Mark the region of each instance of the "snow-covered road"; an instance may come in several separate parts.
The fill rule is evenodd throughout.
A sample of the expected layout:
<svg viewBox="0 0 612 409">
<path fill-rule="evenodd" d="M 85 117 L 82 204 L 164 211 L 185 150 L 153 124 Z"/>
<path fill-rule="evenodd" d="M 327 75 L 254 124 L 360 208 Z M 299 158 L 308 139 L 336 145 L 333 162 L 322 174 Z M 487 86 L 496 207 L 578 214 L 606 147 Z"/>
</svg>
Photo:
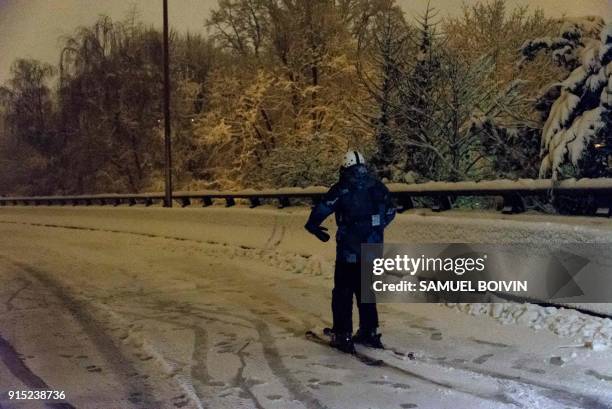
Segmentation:
<svg viewBox="0 0 612 409">
<path fill-rule="evenodd" d="M 612 408 L 612 352 L 563 347 L 578 341 L 521 325 L 503 325 L 489 316 L 473 316 L 436 304 L 390 304 L 381 306 L 382 330 L 389 350 L 372 353 L 388 364 L 375 368 L 305 339 L 304 331 L 329 325 L 332 246 L 319 243 L 300 231 L 307 209 L 228 209 L 216 207 L 206 209 L 114 208 L 2 208 L 0 212 L 0 408 L 349 408 L 420 408 L 424 409 L 521 408 Z M 426 216 L 402 214 L 389 236 L 396 241 L 518 241 L 547 239 L 609 242 L 611 225 L 578 218 L 558 226 L 555 220 L 523 216 L 510 221 L 483 214 L 478 221 L 463 215 Z M 18 402 L 8 399 L 8 390 L 49 389 L 66 391 L 66 403 Z M 409 350 L 418 356 L 414 361 L 403 356 Z"/>
</svg>

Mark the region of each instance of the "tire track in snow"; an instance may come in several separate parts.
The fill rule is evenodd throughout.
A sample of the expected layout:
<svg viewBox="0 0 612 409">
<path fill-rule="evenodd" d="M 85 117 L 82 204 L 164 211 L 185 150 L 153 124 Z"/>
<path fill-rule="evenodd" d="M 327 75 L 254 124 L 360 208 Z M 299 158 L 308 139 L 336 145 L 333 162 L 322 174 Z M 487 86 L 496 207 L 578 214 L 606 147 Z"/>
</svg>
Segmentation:
<svg viewBox="0 0 612 409">
<path fill-rule="evenodd" d="M 203 386 L 209 383 L 211 378 L 208 372 L 206 365 L 208 346 L 207 332 L 197 325 L 184 326 L 186 325 L 172 321 L 174 325 L 180 325 L 184 327 L 189 328 L 194 331 L 194 348 L 192 358 L 195 363 L 191 368 L 191 378 L 196 381 L 193 386 L 201 402 L 206 395 Z"/>
<path fill-rule="evenodd" d="M 292 399 L 300 402 L 310 409 L 330 409 L 320 402 L 309 392 L 303 387 L 300 381 L 295 378 L 291 372 L 284 364 L 278 350 L 275 345 L 275 340 L 271 333 L 267 324 L 260 319 L 232 312 L 214 310 L 206 308 L 189 305 L 191 312 L 181 309 L 181 315 L 203 318 L 192 311 L 204 314 L 205 319 L 211 319 L 222 322 L 226 324 L 237 324 L 216 318 L 213 316 L 229 317 L 246 322 L 252 325 L 242 325 L 246 328 L 253 329 L 257 332 L 259 338 L 258 341 L 261 345 L 267 365 L 275 377 L 286 389 Z M 168 308 L 175 308 L 179 305 L 173 305 L 169 299 L 161 299 L 160 294 L 156 294 L 155 298 L 163 303 L 162 309 L 171 312 Z M 175 320 L 164 319 L 159 321 L 161 321 L 191 328 L 193 327 Z M 244 383 L 233 385 L 243 389 L 248 386 Z M 249 389 L 246 393 L 251 397 L 256 398 Z M 159 319 L 146 316 L 140 315 L 144 319 Z M 138 316 L 131 311 L 129 315 Z M 254 404 L 258 403 L 254 400 Z"/>
<path fill-rule="evenodd" d="M 263 247 L 263 249 L 267 250 L 271 250 L 278 247 L 284 238 L 286 231 L 286 226 L 279 224 L 279 216 L 274 217 L 274 222 L 272 230 L 270 234 Z"/>
<path fill-rule="evenodd" d="M 259 319 L 254 320 L 256 330 L 258 332 L 263 349 L 265 358 L 270 368 L 277 376 L 281 382 L 292 394 L 294 398 L 305 404 L 308 408 L 317 409 L 327 409 L 327 407 L 320 402 L 304 388 L 300 381 L 295 378 L 290 371 L 284 364 L 278 350 L 274 345 L 274 339 L 267 324 L 263 321 Z"/>
<path fill-rule="evenodd" d="M 581 405 L 586 404 L 589 409 L 609 409 L 610 407 L 596 398 L 588 395 L 572 393 L 562 389 L 535 381 L 515 376 L 492 372 L 488 374 L 467 366 L 463 368 L 457 368 L 470 372 L 487 375 L 494 378 L 518 383 L 524 385 L 544 389 L 542 395 L 550 399 L 558 397 L 556 401 L 563 404 L 573 403 Z M 26 225 L 38 227 L 57 228 L 101 232 L 127 234 L 153 238 L 193 242 L 201 244 L 223 244 L 223 243 L 178 237 L 118 230 L 101 229 L 97 228 L 26 222 L 4 221 L 0 220 L 0 223 Z M 403 368 L 392 366 L 398 371 L 431 384 L 472 395 L 481 398 L 505 403 L 518 404 L 504 395 L 499 396 L 489 395 L 481 396 L 468 390 L 457 389 L 451 384 L 444 383 Z M 277 350 L 271 349 L 264 354 L 272 370 L 277 369 L 282 373 L 284 367 L 277 367 L 275 361 L 275 354 L 280 359 Z M 299 382 L 293 378 L 296 384 L 289 382 L 284 387 L 297 386 L 293 391 L 299 395 L 302 391 Z M 273 230 L 266 244 L 269 247 L 278 229 L 275 222 Z M 258 331 L 263 338 L 267 337 L 262 326 L 258 326 Z M 248 318 L 241 316 L 240 318 L 249 322 Z M 275 323 L 282 327 L 287 327 L 282 323 Z M 296 333 L 295 329 L 287 329 L 291 332 Z M 312 406 L 317 409 L 325 406 Z M 282 241 L 282 233 L 279 242 Z M 438 363 L 437 366 L 444 367 Z"/>
<path fill-rule="evenodd" d="M 260 342 L 264 348 L 264 354 L 269 366 L 287 389 L 295 392 L 295 397 L 310 407 L 312 403 L 314 408 L 323 408 L 326 406 L 316 406 L 319 402 L 315 400 L 313 403 L 309 398 L 310 393 L 302 388 L 301 383 L 294 378 L 291 373 L 282 363 L 282 359 L 278 351 L 275 347 L 270 347 L 274 342 L 274 338 L 270 331 L 269 326 L 263 319 L 256 318 L 249 321 L 254 323 L 260 338 Z M 460 388 L 455 385 L 437 380 L 407 369 L 391 364 L 387 364 L 385 368 L 403 377 L 407 376 L 412 379 L 417 379 L 425 383 L 471 396 L 488 401 L 507 404 L 517 404 L 519 403 L 507 396 L 502 393 L 492 394 L 484 394 L 473 391 L 466 388 Z M 264 319 L 273 320 L 275 325 L 292 334 L 297 338 L 302 338 L 306 330 L 304 329 L 298 329 L 287 324 L 294 319 L 295 322 L 295 317 L 277 311 L 277 315 L 281 315 L 284 320 L 279 319 L 272 314 L 266 314 Z M 250 318 L 233 313 L 223 313 L 230 316 L 247 320 Z M 251 309 L 251 313 L 259 317 L 262 314 L 256 310 Z M 301 323 L 308 322 L 310 317 L 302 317 Z M 300 310 L 299 315 L 315 315 Z"/>
<path fill-rule="evenodd" d="M 234 384 L 239 385 L 242 390 L 246 393 L 254 404 L 257 409 L 265 409 L 261 404 L 248 385 L 247 380 L 244 376 L 244 371 L 246 367 L 246 362 L 245 358 L 244 349 L 248 347 L 251 341 L 249 339 L 236 353 L 240 361 L 241 365 L 234 379 Z"/>
<path fill-rule="evenodd" d="M 266 341 L 268 345 L 263 345 L 264 355 L 270 368 L 295 399 L 305 404 L 309 409 L 329 409 L 320 402 L 306 390 L 302 386 L 299 381 L 295 378 L 284 364 L 278 350 L 274 345 L 274 340 L 266 324 L 262 321 L 258 319 L 259 323 L 255 326 L 261 339 Z M 89 231 L 130 234 L 152 238 L 157 238 L 196 242 L 202 244 L 219 244 L 195 240 L 169 236 L 161 236 L 150 234 L 134 232 L 73 226 L 66 226 L 51 224 L 20 222 L 0 221 L 0 223 L 27 225 L 39 227 L 58 228 Z M 233 314 L 224 314 L 240 318 L 248 322 L 252 322 L 252 318 Z"/>
<path fill-rule="evenodd" d="M 49 390 L 51 389 L 44 380 L 31 371 L 11 344 L 0 335 L 0 358 L 11 373 L 14 376 L 31 390 Z M 75 409 L 75 406 L 67 402 L 44 402 L 45 406 L 54 409 Z"/>
<path fill-rule="evenodd" d="M 206 331 L 202 328 L 194 324 L 188 324 L 159 315 L 147 315 L 136 313 L 130 310 L 126 311 L 115 308 L 112 310 L 119 315 L 132 317 L 138 320 L 145 320 L 168 324 L 182 328 L 194 331 L 195 340 L 192 360 L 197 364 L 191 367 L 190 381 L 179 380 L 180 385 L 188 390 L 189 395 L 201 405 L 209 396 L 203 389 L 212 379 L 208 373 L 205 363 L 207 358 L 207 351 L 206 342 L 207 338 Z M 182 315 L 189 315 L 183 312 Z M 184 385 L 186 381 L 189 385 Z"/>
<path fill-rule="evenodd" d="M 427 362 L 439 367 L 457 369 L 486 376 L 498 380 L 504 380 L 539 389 L 541 395 L 560 404 L 567 405 L 575 405 L 590 409 L 610 409 L 610 406 L 602 402 L 596 397 L 584 394 L 571 392 L 540 381 L 527 379 L 515 376 L 459 364 L 453 365 L 437 362 Z M 520 403 L 508 396 L 502 392 L 495 394 L 486 394 L 478 393 L 467 388 L 460 388 L 451 383 L 440 381 L 403 367 L 387 362 L 387 368 L 397 373 L 440 387 L 474 396 L 486 400 L 515 405 L 520 407 Z M 286 322 L 290 320 L 296 320 L 296 317 L 277 311 L 277 315 L 282 315 L 286 321 L 276 319 L 273 323 L 300 338 L 305 331 L 288 326 Z M 295 311 L 301 316 L 298 321 L 305 323 L 313 319 L 320 318 L 306 311 Z M 266 319 L 273 319 L 274 315 L 265 315 Z M 389 348 L 388 352 L 396 352 Z M 258 315 L 256 311 L 251 311 Z"/>
<path fill-rule="evenodd" d="M 239 314 L 226 312 L 222 313 L 205 309 L 200 309 L 207 313 L 219 314 L 234 317 L 252 324 L 254 321 L 264 352 L 264 356 L 270 368 L 286 389 L 292 394 L 294 399 L 301 401 L 307 405 L 309 409 L 324 409 L 327 408 L 312 396 L 290 372 L 283 364 L 279 352 L 274 345 L 274 339 L 266 323 L 261 319 L 253 319 Z M 393 366 L 388 367 L 398 374 L 418 379 L 423 382 L 447 389 L 464 393 L 482 399 L 505 403 L 515 403 L 505 397 L 479 394 L 469 390 L 458 389 L 454 385 L 441 382 L 408 370 Z M 40 227 L 63 228 L 90 231 L 130 234 L 147 237 L 195 242 L 203 244 L 211 244 L 196 240 L 133 232 L 80 227 L 22 222 L 7 222 L 9 223 L 31 225 Z M 275 319 L 275 324 L 298 337 L 302 336 L 306 329 L 298 329 L 290 327 L 284 322 Z M 253 314 L 259 316 L 258 311 L 251 310 Z M 313 315 L 306 312 L 301 312 L 301 315 Z M 273 232 L 277 231 L 276 222 Z M 275 233 L 268 239 L 271 241 Z M 265 319 L 271 319 L 267 315 Z"/>
<path fill-rule="evenodd" d="M 270 244 L 275 235 L 277 228 L 277 217 L 274 218 L 274 223 L 270 235 L 266 241 L 263 247 L 264 249 L 268 249 L 270 246 Z"/>
<path fill-rule="evenodd" d="M 281 243 L 284 238 L 286 231 L 286 227 L 284 226 L 281 227 L 281 232 L 279 237 L 273 244 L 273 248 L 277 248 Z"/>
<path fill-rule="evenodd" d="M 210 386 L 213 379 L 210 375 L 206 364 L 208 352 L 208 338 L 207 331 L 202 327 L 194 323 L 185 323 L 176 319 L 172 319 L 162 316 L 155 316 L 139 314 L 132 311 L 122 312 L 120 313 L 142 320 L 149 320 L 169 324 L 194 331 L 194 343 L 192 359 L 195 363 L 191 368 L 191 378 L 195 392 L 199 400 L 203 402 L 210 396 L 204 389 L 206 386 Z M 239 388 L 247 394 L 249 398 L 258 409 L 263 409 L 263 407 L 251 390 L 243 374 L 246 364 L 243 351 L 251 341 L 249 340 L 245 345 L 236 352 L 241 364 L 231 386 Z M 198 319 L 203 319 L 203 318 L 187 311 L 181 310 L 181 315 Z M 224 320 L 214 319 L 216 321 L 228 325 L 235 324 Z M 168 312 L 167 307 L 176 307 L 165 303 L 164 313 Z M 253 327 L 243 326 L 247 328 L 251 329 Z"/>
<path fill-rule="evenodd" d="M 27 280 L 23 279 L 20 280 L 26 281 L 22 284 L 22 286 L 17 289 L 7 300 L 5 303 L 7 311 L 11 311 L 14 307 L 11 303 L 19 296 L 21 292 L 28 288 L 31 284 L 31 282 Z"/>
<path fill-rule="evenodd" d="M 394 365 L 385 361 L 385 365 L 384 368 L 398 375 L 412 379 L 417 379 L 425 383 L 453 391 L 458 392 L 488 401 L 509 404 L 517 404 L 517 402 L 501 393 L 497 394 L 484 394 L 473 391 L 466 388 L 461 388 L 449 383 L 440 381 L 399 366 Z M 307 329 L 296 329 L 289 326 L 281 320 L 276 320 L 274 324 L 279 326 L 288 332 L 292 333 L 297 338 L 302 338 Z M 267 334 L 263 331 L 263 336 L 267 339 L 272 338 L 271 334 Z M 262 322 L 260 319 L 254 322 L 257 323 Z M 342 352 L 334 351 L 339 354 L 343 354 Z M 302 315 L 310 313 L 301 312 Z M 305 317 L 302 321 L 303 322 L 307 321 Z M 271 318 L 271 316 L 267 316 L 266 318 Z M 285 315 L 285 317 L 292 317 Z"/>
<path fill-rule="evenodd" d="M 475 373 L 497 379 L 505 380 L 523 385 L 527 385 L 539 389 L 541 394 L 545 397 L 563 405 L 577 405 L 591 409 L 610 409 L 610 405 L 600 401 L 597 397 L 587 395 L 579 393 L 574 393 L 540 381 L 522 378 L 521 376 L 509 375 L 494 371 L 479 368 L 475 368 L 465 364 L 457 363 L 447 363 L 435 362 L 439 366 L 457 369 Z"/>
<path fill-rule="evenodd" d="M 320 402 L 309 392 L 305 389 L 299 380 L 295 378 L 291 372 L 282 361 L 280 353 L 275 345 L 275 340 L 271 333 L 268 324 L 261 319 L 231 312 L 223 311 L 223 312 L 199 307 L 195 310 L 208 314 L 219 315 L 238 319 L 254 325 L 254 329 L 258 332 L 259 340 L 258 340 L 262 347 L 267 364 L 274 375 L 287 390 L 293 399 L 299 401 L 304 404 L 310 409 L 329 409 Z"/>
<path fill-rule="evenodd" d="M 92 314 L 87 312 L 88 308 L 86 301 L 80 301 L 71 296 L 66 289 L 46 272 L 20 262 L 13 260 L 5 255 L 0 254 L 0 258 L 16 266 L 44 285 L 62 302 L 62 306 L 67 309 L 80 325 L 94 345 L 112 367 L 115 373 L 122 377 L 128 390 L 129 396 L 142 396 L 144 407 L 148 408 L 159 403 L 154 401 L 152 391 L 148 384 L 134 380 L 126 374 L 137 373 L 135 368 Z"/>
</svg>

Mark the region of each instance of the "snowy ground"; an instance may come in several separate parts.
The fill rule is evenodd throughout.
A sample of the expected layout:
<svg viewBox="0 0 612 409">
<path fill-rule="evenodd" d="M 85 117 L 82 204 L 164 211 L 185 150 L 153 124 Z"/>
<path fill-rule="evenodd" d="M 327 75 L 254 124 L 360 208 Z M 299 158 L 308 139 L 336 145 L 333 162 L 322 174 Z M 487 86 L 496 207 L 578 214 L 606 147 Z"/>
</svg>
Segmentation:
<svg viewBox="0 0 612 409">
<path fill-rule="evenodd" d="M 188 208 L 171 210 L 158 208 L 6 208 L 0 211 L 0 408 L 294 408 L 488 408 L 612 408 L 612 351 L 564 346 L 581 344 L 580 330 L 556 334 L 544 328 L 537 330 L 517 319 L 503 326 L 498 317 L 471 314 L 434 304 L 390 304 L 381 306 L 382 330 L 389 350 L 372 354 L 387 361 L 387 367 L 370 367 L 326 347 L 304 340 L 304 331 L 329 325 L 329 303 L 333 248 L 301 232 L 307 209 Z M 612 242 L 612 225 L 607 220 L 567 219 L 529 215 L 505 217 L 487 213 L 469 214 L 454 212 L 441 215 L 419 212 L 399 216 L 387 239 L 398 242 L 512 242 L 546 240 L 592 242 Z M 66 390 L 67 404 L 17 403 L 8 399 L 7 390 L 42 389 Z M 408 350 L 417 353 L 415 362 L 402 356 Z"/>
</svg>

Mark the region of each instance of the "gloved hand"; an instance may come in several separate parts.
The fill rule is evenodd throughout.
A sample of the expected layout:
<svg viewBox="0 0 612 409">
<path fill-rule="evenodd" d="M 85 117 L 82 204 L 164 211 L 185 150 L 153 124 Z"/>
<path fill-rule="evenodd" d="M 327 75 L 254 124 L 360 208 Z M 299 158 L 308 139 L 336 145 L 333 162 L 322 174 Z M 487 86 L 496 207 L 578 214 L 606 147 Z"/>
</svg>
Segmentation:
<svg viewBox="0 0 612 409">
<path fill-rule="evenodd" d="M 330 235 L 325 232 L 329 230 L 328 229 L 324 227 L 320 226 L 312 226 L 306 225 L 305 227 L 308 231 L 314 235 L 320 240 L 323 242 L 327 242 L 330 238 Z"/>
<path fill-rule="evenodd" d="M 313 234 L 320 240 L 323 242 L 327 242 L 330 238 L 330 235 L 326 232 L 328 229 L 324 227 L 319 227 Z"/>
</svg>

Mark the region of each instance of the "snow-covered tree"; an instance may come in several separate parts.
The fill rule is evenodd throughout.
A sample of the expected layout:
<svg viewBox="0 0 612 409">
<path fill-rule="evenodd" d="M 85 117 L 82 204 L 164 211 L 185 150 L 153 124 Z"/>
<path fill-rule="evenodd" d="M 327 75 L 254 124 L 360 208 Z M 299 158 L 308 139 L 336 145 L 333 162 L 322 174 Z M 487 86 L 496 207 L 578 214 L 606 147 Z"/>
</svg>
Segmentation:
<svg viewBox="0 0 612 409">
<path fill-rule="evenodd" d="M 493 86 L 484 79 L 492 74 L 494 65 L 489 57 L 485 56 L 476 61 L 464 61 L 448 53 L 442 58 L 438 82 L 427 94 L 427 108 L 412 117 L 422 117 L 419 123 L 411 119 L 411 112 L 415 110 L 414 104 L 407 112 L 404 131 L 400 136 L 406 157 L 406 169 L 418 169 L 423 177 L 434 180 L 449 180 L 453 181 L 486 178 L 489 167 L 487 152 L 483 147 L 483 141 L 488 140 L 493 132 L 502 126 L 509 114 L 514 111 L 521 98 L 518 89 L 519 83 L 512 83 L 505 87 Z M 408 82 L 401 91 L 409 95 L 418 93 L 418 85 Z"/>
<path fill-rule="evenodd" d="M 366 97 L 358 85 L 353 32 L 359 13 L 349 12 L 356 1 L 293 0 L 289 1 L 230 0 L 221 2 L 209 23 L 214 39 L 225 49 L 231 50 L 229 63 L 216 73 L 210 87 L 209 111 L 196 120 L 195 134 L 201 143 L 200 148 L 216 153 L 220 150 L 228 153 L 214 164 L 207 160 L 216 169 L 214 178 L 229 181 L 243 186 L 300 185 L 328 183 L 335 177 L 341 152 L 352 146 L 367 146 L 373 129 L 354 119 L 355 106 Z"/>
<path fill-rule="evenodd" d="M 612 141 L 611 113 L 612 95 L 612 23 L 605 25 L 602 19 L 593 17 L 581 20 L 572 19 L 563 24 L 560 38 L 547 38 L 528 41 L 523 47 L 523 55 L 528 59 L 533 57 L 538 50 L 545 50 L 550 52 L 555 62 L 571 70 L 569 76 L 562 82 L 553 84 L 546 89 L 540 102 L 540 108 L 547 117 L 542 131 L 540 176 L 556 178 L 567 176 L 600 176 L 600 172 L 592 169 L 595 149 L 604 147 Z M 569 170 L 563 170 L 569 166 Z"/>
<path fill-rule="evenodd" d="M 398 95 L 397 88 L 399 75 L 405 66 L 404 59 L 408 53 L 409 39 L 412 33 L 403 16 L 403 12 L 393 0 L 383 0 L 379 6 L 369 14 L 364 14 L 358 35 L 357 51 L 358 55 L 357 65 L 360 81 L 371 97 L 364 101 L 359 118 L 365 122 L 374 125 L 375 133 L 376 149 L 371 162 L 382 176 L 389 177 L 389 168 L 394 160 L 395 143 L 394 136 L 395 127 L 394 118 Z"/>
<path fill-rule="evenodd" d="M 444 21 L 442 28 L 448 36 L 448 45 L 467 59 L 474 60 L 484 53 L 491 56 L 495 65 L 493 80 L 508 83 L 520 77 L 529 77 L 530 81 L 536 80 L 536 86 L 539 74 L 548 76 L 547 82 L 554 73 L 553 64 L 543 57 L 537 64 L 527 66 L 520 71 L 515 63 L 520 56 L 520 47 L 526 40 L 542 37 L 555 33 L 558 28 L 558 23 L 554 20 L 546 17 L 541 9 L 531 9 L 527 6 L 510 8 L 511 3 L 507 0 L 486 0 L 488 1 L 464 3 L 462 16 L 451 17 Z"/>
<path fill-rule="evenodd" d="M 564 18 L 559 21 L 560 25 L 558 36 L 546 36 L 528 40 L 524 42 L 521 48 L 521 52 L 523 56 L 523 62 L 535 59 L 540 52 L 544 51 L 548 52 L 555 63 L 571 71 L 581 65 L 583 61 L 582 56 L 586 48 L 590 48 L 596 45 L 597 40 L 605 24 L 604 20 L 600 17 L 590 16 L 588 17 Z"/>
<path fill-rule="evenodd" d="M 397 169 L 393 178 L 408 181 L 414 177 L 432 180 L 452 180 L 479 179 L 486 176 L 488 154 L 483 148 L 483 140 L 488 139 L 492 130 L 503 125 L 506 118 L 514 115 L 519 97 L 517 81 L 504 85 L 492 80 L 495 70 L 495 66 L 492 56 L 484 54 L 473 60 L 447 45 L 448 39 L 445 33 L 439 32 L 435 19 L 435 10 L 429 8 L 417 22 L 417 34 L 414 38 L 413 55 L 406 58 L 406 64 L 398 69 L 398 103 L 395 107 L 394 118 L 398 127 L 395 133 L 396 154 L 395 161 Z"/>
<path fill-rule="evenodd" d="M 52 193 L 52 189 L 47 182 L 55 154 L 61 145 L 55 127 L 55 117 L 51 81 L 55 74 L 55 67 L 33 59 L 18 59 L 12 65 L 10 71 L 11 75 L 5 86 L 0 86 L 0 134 L 1 138 L 0 143 L 0 193 L 16 193 L 27 194 L 34 190 L 39 193 Z"/>
<path fill-rule="evenodd" d="M 561 23 L 557 20 L 546 17 L 541 9 L 526 6 L 513 8 L 508 0 L 488 0 L 463 5 L 463 15 L 445 20 L 442 27 L 447 37 L 447 45 L 468 61 L 474 61 L 484 54 L 490 56 L 495 64 L 492 75 L 486 79 L 493 86 L 510 87 L 514 85 L 520 99 L 513 107 L 513 114 L 499 117 L 493 122 L 490 118 L 476 124 L 483 127 L 483 147 L 490 165 L 489 169 L 483 169 L 482 177 L 495 178 L 522 178 L 537 177 L 540 163 L 539 157 L 540 137 L 542 125 L 538 112 L 534 110 L 533 101 L 538 95 L 538 90 L 552 81 L 564 78 L 564 70 L 556 66 L 547 55 L 538 55 L 528 64 L 516 64 L 521 57 L 521 47 L 527 40 L 554 35 L 558 32 Z"/>
</svg>

